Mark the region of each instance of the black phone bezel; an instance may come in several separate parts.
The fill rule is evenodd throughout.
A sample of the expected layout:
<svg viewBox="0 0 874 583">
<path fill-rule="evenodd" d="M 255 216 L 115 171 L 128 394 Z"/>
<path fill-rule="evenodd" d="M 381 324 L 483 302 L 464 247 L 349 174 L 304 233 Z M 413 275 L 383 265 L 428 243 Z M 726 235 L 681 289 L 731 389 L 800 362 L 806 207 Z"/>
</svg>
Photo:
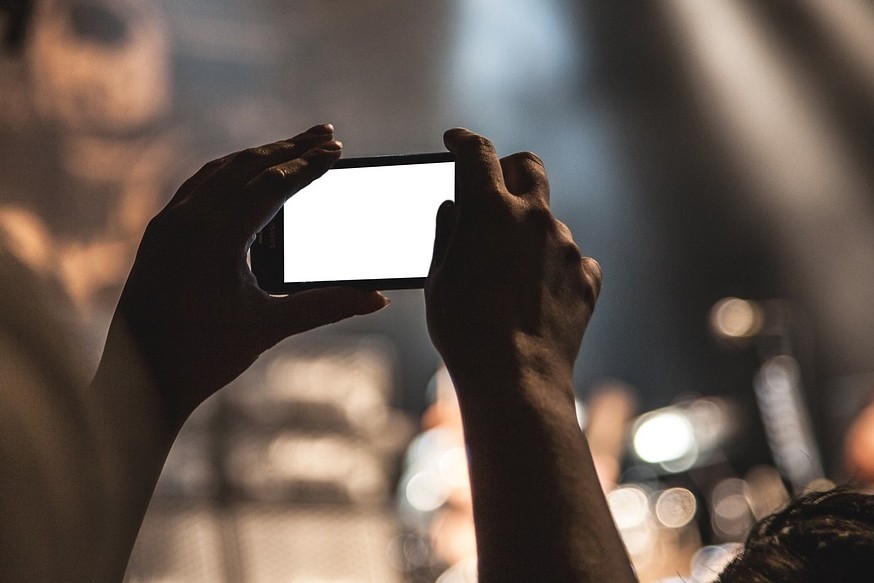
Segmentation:
<svg viewBox="0 0 874 583">
<path fill-rule="evenodd" d="M 283 261 L 283 206 L 276 215 L 257 235 L 250 249 L 250 267 L 261 289 L 272 294 L 285 294 L 310 289 L 329 287 L 351 287 L 374 290 L 418 289 L 424 287 L 425 277 L 409 278 L 316 281 L 304 282 L 284 282 Z M 332 169 L 348 168 L 454 162 L 456 158 L 449 152 L 426 153 L 346 158 L 341 158 Z M 452 195 L 457 196 L 457 187 Z"/>
</svg>

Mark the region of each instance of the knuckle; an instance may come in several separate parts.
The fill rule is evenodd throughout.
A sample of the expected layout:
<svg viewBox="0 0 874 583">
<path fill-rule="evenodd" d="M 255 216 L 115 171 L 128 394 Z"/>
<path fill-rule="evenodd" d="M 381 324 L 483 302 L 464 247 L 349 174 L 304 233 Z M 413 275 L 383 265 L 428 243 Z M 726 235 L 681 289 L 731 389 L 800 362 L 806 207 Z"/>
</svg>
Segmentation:
<svg viewBox="0 0 874 583">
<path fill-rule="evenodd" d="M 238 158 L 243 161 L 255 161 L 269 156 L 273 152 L 268 146 L 260 146 L 258 147 L 249 148 L 242 151 L 238 154 Z"/>
<path fill-rule="evenodd" d="M 524 221 L 529 227 L 538 231 L 548 234 L 555 234 L 558 228 L 556 224 L 557 223 L 548 207 L 541 204 L 529 206 L 525 212 Z"/>
<path fill-rule="evenodd" d="M 210 173 L 222 167 L 232 156 L 225 156 L 213 160 L 203 165 L 197 174 Z"/>
<path fill-rule="evenodd" d="M 558 235 L 562 240 L 574 243 L 575 248 L 576 246 L 574 242 L 572 233 L 565 223 L 561 222 L 563 221 L 555 220 Z"/>
<path fill-rule="evenodd" d="M 471 147 L 481 151 L 488 152 L 494 152 L 494 147 L 490 140 L 487 138 L 478 134 L 472 134 L 467 137 L 467 140 Z"/>
<path fill-rule="evenodd" d="M 258 183 L 259 188 L 266 188 L 271 189 L 280 188 L 287 184 L 288 180 L 295 174 L 292 169 L 286 165 L 270 167 L 259 175 Z"/>
<path fill-rule="evenodd" d="M 542 169 L 544 168 L 544 164 L 541 158 L 536 154 L 530 151 L 523 151 L 514 155 L 520 160 L 533 165 Z"/>
<path fill-rule="evenodd" d="M 533 184 L 533 187 L 541 189 L 542 193 L 548 200 L 549 185 L 546 171 L 542 161 L 534 153 L 528 153 L 524 159 L 527 171 Z"/>
<path fill-rule="evenodd" d="M 153 246 L 159 243 L 171 241 L 177 238 L 179 233 L 183 230 L 185 217 L 180 215 L 175 211 L 161 213 L 152 218 L 147 225 L 143 235 L 142 240 L 145 244 Z"/>
<path fill-rule="evenodd" d="M 600 295 L 603 279 L 603 273 L 599 263 L 594 259 L 587 257 L 582 257 L 583 273 L 586 282 L 587 298 L 593 305 Z"/>
<path fill-rule="evenodd" d="M 523 179 L 524 186 L 524 190 L 537 190 L 539 186 L 546 183 L 546 172 L 540 159 L 534 154 L 530 152 L 520 152 L 507 156 L 501 160 L 501 165 L 505 172 L 505 175 L 509 174 L 511 178 Z"/>
<path fill-rule="evenodd" d="M 289 142 L 277 142 L 272 144 L 249 148 L 241 151 L 236 155 L 238 160 L 245 162 L 265 162 L 275 157 L 277 153 L 286 150 L 293 150 L 296 144 Z"/>
<path fill-rule="evenodd" d="M 582 258 L 580 250 L 576 243 L 571 240 L 565 240 L 562 244 L 563 253 L 566 260 L 570 263 L 579 263 Z"/>
</svg>

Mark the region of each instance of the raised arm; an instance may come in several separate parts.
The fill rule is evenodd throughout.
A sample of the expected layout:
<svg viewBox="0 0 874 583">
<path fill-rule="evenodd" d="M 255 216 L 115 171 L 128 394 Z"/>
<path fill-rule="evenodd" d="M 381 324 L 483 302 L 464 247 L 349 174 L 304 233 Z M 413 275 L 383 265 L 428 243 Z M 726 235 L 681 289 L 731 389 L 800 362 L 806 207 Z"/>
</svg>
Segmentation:
<svg viewBox="0 0 874 583">
<path fill-rule="evenodd" d="M 247 251 L 257 232 L 270 220 L 286 199 L 323 174 L 340 157 L 341 145 L 333 139 L 333 127 L 323 124 L 288 140 L 242 151 L 209 163 L 182 185 L 168 205 L 149 223 L 111 324 L 102 360 L 90 387 L 71 386 L 46 398 L 43 409 L 33 411 L 34 423 L 24 424 L 15 439 L 31 444 L 39 459 L 13 459 L 10 464 L 27 463 L 35 471 L 5 474 L 0 493 L 16 512 L 0 519 L 0 558 L 12 558 L 0 567 L 1 581 L 121 581 L 141 521 L 170 446 L 183 422 L 202 401 L 243 372 L 259 354 L 287 336 L 355 315 L 370 313 L 386 305 L 386 298 L 375 292 L 334 288 L 274 298 L 260 290 L 246 263 Z M 28 493 L 45 492 L 38 504 Z M 19 429 L 0 426 L 0 435 Z M 24 394 L 11 402 L 28 404 Z M 64 445 L 37 448 L 50 442 Z"/>
<path fill-rule="evenodd" d="M 531 153 L 521 153 L 499 160 L 490 141 L 466 130 L 456 129 L 445 133 L 446 146 L 457 156 L 458 203 L 444 203 L 438 215 L 434 257 L 425 292 L 428 326 L 434 344 L 445 361 L 458 393 L 469 456 L 481 583 L 524 581 L 623 582 L 635 579 L 601 491 L 589 450 L 576 418 L 572 382 L 574 362 L 600 289 L 601 273 L 597 262 L 582 257 L 567 228 L 551 215 L 548 184 L 542 161 Z"/>
</svg>

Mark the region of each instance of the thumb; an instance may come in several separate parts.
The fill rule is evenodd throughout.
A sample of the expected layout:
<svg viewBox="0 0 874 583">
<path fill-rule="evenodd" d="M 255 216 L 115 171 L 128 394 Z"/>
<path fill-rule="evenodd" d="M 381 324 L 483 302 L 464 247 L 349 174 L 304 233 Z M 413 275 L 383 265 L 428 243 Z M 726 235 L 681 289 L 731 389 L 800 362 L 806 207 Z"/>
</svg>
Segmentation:
<svg viewBox="0 0 874 583">
<path fill-rule="evenodd" d="M 389 299 L 379 292 L 352 288 L 332 287 L 300 292 L 286 296 L 268 296 L 265 339 L 269 347 L 290 336 L 327 324 L 333 323 L 357 315 L 365 315 L 379 310 L 389 305 Z"/>
<path fill-rule="evenodd" d="M 439 208 L 437 213 L 434 245 L 431 264 L 429 274 L 434 272 L 443 262 L 448 252 L 457 221 L 457 206 L 451 201 L 445 201 Z"/>
</svg>

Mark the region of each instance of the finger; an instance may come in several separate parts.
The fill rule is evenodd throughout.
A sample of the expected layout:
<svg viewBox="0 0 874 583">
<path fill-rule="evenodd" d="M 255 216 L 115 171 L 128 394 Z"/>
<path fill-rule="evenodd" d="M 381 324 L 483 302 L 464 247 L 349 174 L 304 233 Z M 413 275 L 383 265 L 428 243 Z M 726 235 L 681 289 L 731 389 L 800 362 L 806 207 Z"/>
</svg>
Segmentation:
<svg viewBox="0 0 874 583">
<path fill-rule="evenodd" d="M 431 264 L 429 270 L 429 277 L 443 262 L 448 251 L 455 228 L 457 219 L 457 209 L 455 205 L 452 201 L 446 201 L 439 207 L 436 218 L 435 240 Z"/>
<path fill-rule="evenodd" d="M 219 160 L 220 166 L 212 176 L 215 187 L 208 190 L 204 189 L 200 190 L 204 195 L 226 197 L 237 193 L 239 189 L 263 171 L 301 156 L 310 150 L 333 140 L 333 127 L 329 124 L 321 124 L 291 138 L 237 152 Z"/>
<path fill-rule="evenodd" d="M 184 181 L 177 191 L 165 207 L 168 208 L 174 206 L 186 198 L 208 180 L 225 164 L 227 157 L 223 157 L 211 161 L 201 167 L 201 169 Z"/>
<path fill-rule="evenodd" d="M 597 300 L 600 295 L 603 279 L 603 273 L 600 265 L 595 259 L 588 257 L 583 257 L 581 259 L 584 273 L 593 293 L 593 302 Z"/>
<path fill-rule="evenodd" d="M 558 231 L 560 237 L 567 241 L 573 242 L 574 240 L 572 232 L 566 224 L 556 218 L 554 221 Z"/>
<path fill-rule="evenodd" d="M 225 175 L 229 172 L 233 173 L 233 177 L 230 181 L 224 176 L 225 182 L 222 186 L 223 190 L 232 189 L 248 182 L 254 174 L 264 169 L 300 155 L 315 146 L 333 139 L 334 128 L 332 124 L 318 124 L 292 138 L 237 152 L 210 161 L 182 184 L 168 204 L 167 209 L 194 194 L 208 181 L 220 173 Z"/>
<path fill-rule="evenodd" d="M 241 224 L 247 238 L 259 231 L 273 218 L 287 199 L 321 176 L 334 165 L 341 155 L 342 145 L 339 141 L 332 141 L 308 151 L 301 156 L 269 168 L 263 171 L 255 177 L 245 186 L 241 206 L 245 215 Z"/>
<path fill-rule="evenodd" d="M 234 155 L 221 170 L 232 173 L 234 177 L 240 178 L 236 185 L 244 184 L 266 169 L 296 158 L 313 148 L 333 140 L 333 126 L 325 124 L 312 128 L 292 138 L 241 151 Z M 231 187 L 235 186 L 232 181 Z"/>
<path fill-rule="evenodd" d="M 517 196 L 538 195 L 545 203 L 549 204 L 549 191 L 547 177 L 544 166 L 540 158 L 530 152 L 521 152 L 504 158 L 500 160 L 506 187 L 509 192 Z"/>
<path fill-rule="evenodd" d="M 372 313 L 385 307 L 390 303 L 388 298 L 379 292 L 349 288 L 336 287 L 310 290 L 282 297 L 268 296 L 265 322 L 268 329 L 264 330 L 265 349 L 289 336 L 354 316 Z"/>
<path fill-rule="evenodd" d="M 482 202 L 483 197 L 504 189 L 503 173 L 495 150 L 490 141 L 484 137 L 462 128 L 451 129 L 444 133 L 444 142 L 448 150 L 456 156 L 456 169 L 459 191 L 460 189 L 459 205 L 464 206 L 469 203 L 475 203 Z"/>
</svg>

